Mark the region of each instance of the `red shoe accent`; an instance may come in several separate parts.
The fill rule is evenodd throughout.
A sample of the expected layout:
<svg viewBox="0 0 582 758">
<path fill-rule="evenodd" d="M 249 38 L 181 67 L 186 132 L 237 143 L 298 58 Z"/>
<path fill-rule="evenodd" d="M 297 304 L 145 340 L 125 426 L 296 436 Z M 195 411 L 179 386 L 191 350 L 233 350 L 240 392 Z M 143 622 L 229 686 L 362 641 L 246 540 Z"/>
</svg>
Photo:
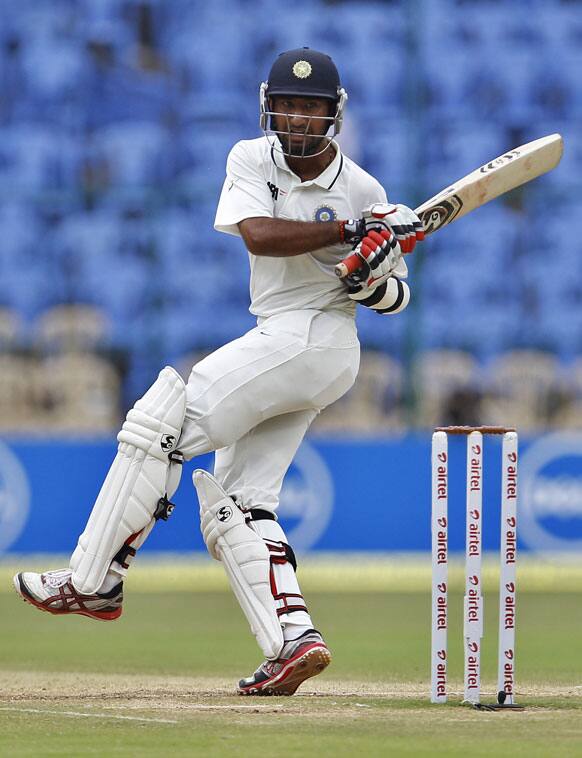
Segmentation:
<svg viewBox="0 0 582 758">
<path fill-rule="evenodd" d="M 280 695 L 285 696 L 293 694 L 303 681 L 319 674 L 331 663 L 331 653 L 324 643 L 314 643 L 301 650 L 292 658 L 285 662 L 282 668 L 272 677 L 260 683 L 254 683 L 245 687 L 239 685 L 239 695 Z"/>
<path fill-rule="evenodd" d="M 65 595 L 61 586 L 59 594 L 52 596 L 41 602 L 32 597 L 19 573 L 17 578 L 20 591 L 17 592 L 23 601 L 32 605 L 42 611 L 48 612 L 53 615 L 67 615 L 76 614 L 103 621 L 109 621 L 114 620 L 120 617 L 122 613 L 122 606 L 110 611 L 91 610 L 84 605 L 84 603 L 95 599 L 95 596 L 78 594 L 74 589 L 71 583 L 68 583 L 74 591 L 74 596 L 70 597 Z M 57 601 L 64 602 L 67 607 L 61 608 L 49 607 Z M 78 603 L 80 607 L 77 610 L 70 607 L 71 601 Z"/>
</svg>

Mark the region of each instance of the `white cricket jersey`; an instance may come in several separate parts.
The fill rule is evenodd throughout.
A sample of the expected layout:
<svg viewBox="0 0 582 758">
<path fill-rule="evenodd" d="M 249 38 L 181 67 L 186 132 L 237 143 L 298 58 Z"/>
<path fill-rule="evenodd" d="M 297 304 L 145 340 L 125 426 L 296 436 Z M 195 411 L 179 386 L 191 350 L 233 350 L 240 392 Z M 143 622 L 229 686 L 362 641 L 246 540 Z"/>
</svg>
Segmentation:
<svg viewBox="0 0 582 758">
<path fill-rule="evenodd" d="M 216 214 L 215 229 L 230 234 L 241 236 L 237 224 L 246 218 L 265 217 L 300 221 L 323 222 L 360 217 L 363 209 L 375 202 L 386 202 L 386 193 L 378 181 L 341 153 L 339 146 L 335 141 L 336 155 L 331 164 L 316 178 L 303 182 L 288 166 L 284 157 L 266 137 L 240 141 L 232 149 L 227 160 L 226 176 Z M 249 253 L 251 273 L 250 284 L 251 303 L 250 312 L 261 318 L 297 309 L 338 310 L 354 315 L 356 304 L 348 297 L 345 287 L 334 273 L 334 266 L 349 253 L 349 246 L 339 243 L 300 255 L 287 257 L 258 256 Z"/>
</svg>

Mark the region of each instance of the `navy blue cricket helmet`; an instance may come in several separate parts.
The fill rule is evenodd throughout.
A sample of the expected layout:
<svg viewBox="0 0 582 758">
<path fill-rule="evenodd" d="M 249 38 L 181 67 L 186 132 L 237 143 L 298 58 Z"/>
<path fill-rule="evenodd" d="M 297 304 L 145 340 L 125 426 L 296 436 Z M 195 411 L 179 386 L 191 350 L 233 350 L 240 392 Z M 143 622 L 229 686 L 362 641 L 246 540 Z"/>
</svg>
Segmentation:
<svg viewBox="0 0 582 758">
<path fill-rule="evenodd" d="M 331 140 L 340 132 L 347 95 L 341 84 L 337 68 L 330 56 L 307 47 L 304 47 L 281 53 L 272 66 L 267 81 L 260 85 L 260 124 L 262 131 L 281 136 L 289 132 L 278 132 L 272 128 L 272 117 L 275 113 L 272 108 L 269 98 L 273 96 L 287 96 L 322 98 L 335 103 L 335 113 L 327 118 L 333 128 L 333 133 L 325 137 L 327 143 L 321 152 L 325 149 Z"/>
</svg>

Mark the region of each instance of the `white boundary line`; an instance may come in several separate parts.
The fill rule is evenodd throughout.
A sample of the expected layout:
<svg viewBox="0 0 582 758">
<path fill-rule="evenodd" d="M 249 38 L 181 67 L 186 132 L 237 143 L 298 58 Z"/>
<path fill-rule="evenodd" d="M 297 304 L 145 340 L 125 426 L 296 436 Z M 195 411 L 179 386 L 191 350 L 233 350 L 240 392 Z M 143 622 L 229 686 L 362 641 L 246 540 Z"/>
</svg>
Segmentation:
<svg viewBox="0 0 582 758">
<path fill-rule="evenodd" d="M 26 708 L 8 707 L 0 707 L 0 711 L 6 711 L 57 715 L 75 717 L 110 719 L 127 720 L 146 722 L 173 724 L 180 723 L 176 720 L 156 718 L 141 717 L 121 715 L 99 714 L 57 710 Z"/>
</svg>

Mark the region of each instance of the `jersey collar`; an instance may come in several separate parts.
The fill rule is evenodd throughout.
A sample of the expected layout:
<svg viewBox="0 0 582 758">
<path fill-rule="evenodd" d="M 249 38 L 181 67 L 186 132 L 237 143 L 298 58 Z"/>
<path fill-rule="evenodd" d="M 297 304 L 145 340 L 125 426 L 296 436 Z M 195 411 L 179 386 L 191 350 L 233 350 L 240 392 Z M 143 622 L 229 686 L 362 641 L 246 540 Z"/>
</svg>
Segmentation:
<svg viewBox="0 0 582 758">
<path fill-rule="evenodd" d="M 331 190 L 342 171 L 344 162 L 342 154 L 338 143 L 334 140 L 331 141 L 336 150 L 336 154 L 333 160 L 319 176 L 301 183 L 301 186 L 308 186 L 315 184 L 327 190 Z M 296 176 L 287 164 L 283 156 L 277 151 L 275 147 L 271 146 L 271 158 L 276 167 L 289 173 Z"/>
</svg>

